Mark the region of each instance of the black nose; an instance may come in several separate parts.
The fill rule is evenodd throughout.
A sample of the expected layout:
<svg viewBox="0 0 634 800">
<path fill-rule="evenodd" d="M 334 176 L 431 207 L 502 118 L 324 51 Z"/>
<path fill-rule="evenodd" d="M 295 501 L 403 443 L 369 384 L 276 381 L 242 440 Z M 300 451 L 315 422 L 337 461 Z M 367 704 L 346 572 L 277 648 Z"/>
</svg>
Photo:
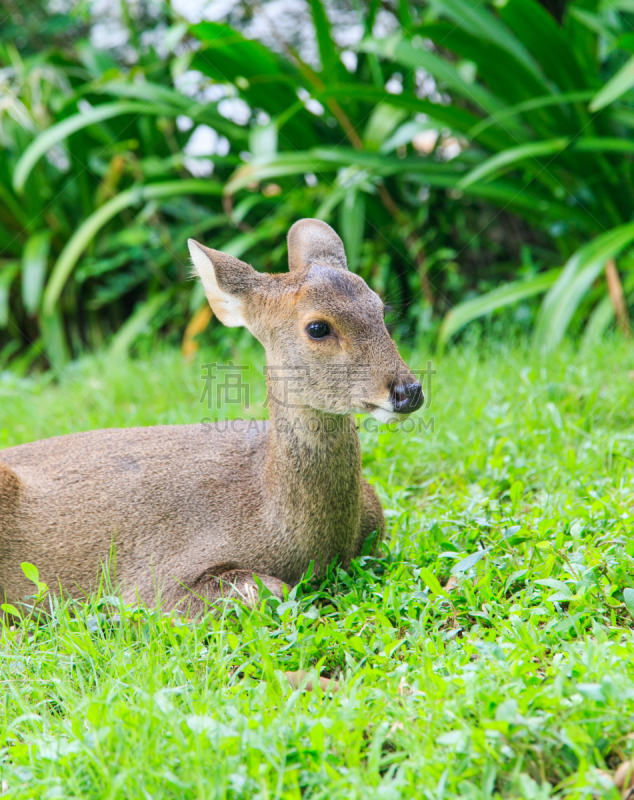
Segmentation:
<svg viewBox="0 0 634 800">
<path fill-rule="evenodd" d="M 398 413 L 410 413 L 415 411 L 421 407 L 424 401 L 421 383 L 413 383 L 403 384 L 392 387 L 390 394 L 393 405 L 394 411 Z"/>
</svg>

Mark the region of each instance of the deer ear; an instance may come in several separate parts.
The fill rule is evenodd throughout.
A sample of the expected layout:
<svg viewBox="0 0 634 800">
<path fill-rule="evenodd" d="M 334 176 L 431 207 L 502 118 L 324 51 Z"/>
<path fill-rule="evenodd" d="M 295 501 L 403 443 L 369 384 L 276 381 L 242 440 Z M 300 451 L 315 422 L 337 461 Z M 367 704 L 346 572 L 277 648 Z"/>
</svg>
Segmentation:
<svg viewBox="0 0 634 800">
<path fill-rule="evenodd" d="M 260 281 L 262 276 L 249 265 L 230 255 L 208 248 L 192 239 L 188 239 L 188 245 L 195 272 L 200 278 L 212 310 L 222 323 L 230 327 L 245 326 L 244 308 L 247 297 Z"/>
<path fill-rule="evenodd" d="M 336 268 L 347 269 L 347 262 L 343 242 L 331 227 L 323 221 L 315 219 L 302 219 L 293 225 L 288 234 L 289 269 L 292 271 L 302 269 L 312 262 Z"/>
</svg>

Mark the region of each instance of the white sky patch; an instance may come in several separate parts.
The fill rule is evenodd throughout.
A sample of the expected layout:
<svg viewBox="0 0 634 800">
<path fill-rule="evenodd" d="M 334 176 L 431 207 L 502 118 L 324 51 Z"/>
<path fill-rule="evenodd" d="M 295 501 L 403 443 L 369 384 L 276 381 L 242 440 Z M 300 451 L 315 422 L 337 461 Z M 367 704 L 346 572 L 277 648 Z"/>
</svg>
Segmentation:
<svg viewBox="0 0 634 800">
<path fill-rule="evenodd" d="M 92 26 L 90 33 L 90 39 L 91 43 L 96 49 L 105 50 L 121 47 L 129 42 L 129 34 L 128 30 L 123 23 L 116 19 L 112 19 L 107 22 L 98 22 Z"/>
<path fill-rule="evenodd" d="M 314 98 L 309 98 L 305 103 L 305 107 L 308 111 L 317 116 L 321 116 L 324 112 L 324 108 L 322 104 Z"/>
<path fill-rule="evenodd" d="M 251 118 L 251 109 L 245 101 L 237 97 L 225 98 L 218 103 L 218 110 L 221 115 L 239 125 L 245 126 Z"/>
<path fill-rule="evenodd" d="M 385 83 L 385 88 L 388 93 L 395 95 L 401 94 L 403 91 L 403 79 L 401 73 L 394 73 L 389 80 Z"/>
<path fill-rule="evenodd" d="M 201 124 L 196 127 L 189 139 L 184 149 L 185 157 L 183 161 L 184 166 L 190 173 L 196 177 L 205 177 L 212 174 L 214 167 L 213 161 L 207 158 L 217 153 L 217 149 L 219 141 L 219 137 L 216 131 L 207 125 Z"/>
<path fill-rule="evenodd" d="M 192 129 L 194 125 L 194 122 L 191 118 L 184 115 L 178 115 L 176 121 L 177 129 L 181 132 L 185 132 Z"/>
<path fill-rule="evenodd" d="M 353 73 L 356 71 L 358 60 L 357 54 L 351 50 L 343 50 L 340 55 L 341 60 L 348 72 Z"/>
</svg>

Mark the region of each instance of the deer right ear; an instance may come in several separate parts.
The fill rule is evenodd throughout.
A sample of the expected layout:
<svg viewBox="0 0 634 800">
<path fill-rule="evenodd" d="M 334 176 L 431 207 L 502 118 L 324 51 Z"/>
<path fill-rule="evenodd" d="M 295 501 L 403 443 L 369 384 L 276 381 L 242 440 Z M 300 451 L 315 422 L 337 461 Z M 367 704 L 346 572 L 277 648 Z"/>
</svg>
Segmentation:
<svg viewBox="0 0 634 800">
<path fill-rule="evenodd" d="M 300 270 L 312 263 L 347 270 L 347 261 L 342 240 L 328 224 L 320 220 L 307 218 L 298 221 L 290 229 L 288 235 L 288 244 L 289 266 L 290 271 Z"/>
<path fill-rule="evenodd" d="M 195 271 L 202 281 L 206 296 L 214 313 L 222 323 L 230 327 L 245 326 L 244 305 L 247 296 L 257 285 L 263 277 L 249 265 L 230 255 L 208 248 L 192 239 L 188 239 L 188 245 Z"/>
</svg>

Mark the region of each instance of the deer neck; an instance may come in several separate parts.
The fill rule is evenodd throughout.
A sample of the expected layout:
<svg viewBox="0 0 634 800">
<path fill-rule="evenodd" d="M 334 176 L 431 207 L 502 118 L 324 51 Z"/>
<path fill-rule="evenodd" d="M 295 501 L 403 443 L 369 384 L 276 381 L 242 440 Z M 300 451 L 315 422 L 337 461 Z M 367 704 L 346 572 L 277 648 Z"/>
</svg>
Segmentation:
<svg viewBox="0 0 634 800">
<path fill-rule="evenodd" d="M 354 523 L 354 519 L 359 512 L 359 500 L 361 488 L 361 457 L 360 442 L 353 416 L 332 414 L 304 407 L 290 400 L 284 404 L 274 401 L 269 390 L 270 430 L 266 463 L 267 481 L 281 515 L 292 528 L 312 526 L 317 534 L 337 531 Z"/>
</svg>

